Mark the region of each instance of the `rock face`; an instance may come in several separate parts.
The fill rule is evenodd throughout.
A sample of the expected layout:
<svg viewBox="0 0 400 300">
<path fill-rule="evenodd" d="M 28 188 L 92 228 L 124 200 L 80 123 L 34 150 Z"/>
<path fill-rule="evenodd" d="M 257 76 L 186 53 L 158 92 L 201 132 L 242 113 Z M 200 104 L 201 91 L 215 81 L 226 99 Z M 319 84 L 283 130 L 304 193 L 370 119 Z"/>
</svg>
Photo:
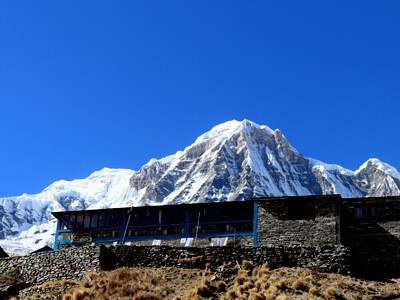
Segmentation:
<svg viewBox="0 0 400 300">
<path fill-rule="evenodd" d="M 51 211 L 74 210 L 129 206 L 156 205 L 221 201 L 237 201 L 259 196 L 287 196 L 321 194 L 340 194 L 345 197 L 381 196 L 400 195 L 400 174 L 395 168 L 376 159 L 370 159 L 355 171 L 348 170 L 336 165 L 326 164 L 314 159 L 305 157 L 292 147 L 281 131 L 258 125 L 248 120 L 242 121 L 230 121 L 219 125 L 202 135 L 191 145 L 175 154 L 159 160 L 152 159 L 138 171 L 122 169 L 105 169 L 95 172 L 85 179 L 55 182 L 39 194 L 5 198 L 0 198 L 0 243 L 8 252 L 19 253 L 27 253 L 52 243 L 55 230 L 55 221 L 51 215 Z"/>
<path fill-rule="evenodd" d="M 215 201 L 231 201 L 248 199 L 259 196 L 287 196 L 321 194 L 340 194 L 345 197 L 381 196 L 400 195 L 400 176 L 396 169 L 376 159 L 370 159 L 355 172 L 343 168 L 337 165 L 325 164 L 314 159 L 307 158 L 294 149 L 279 130 L 274 131 L 265 126 L 260 126 L 246 120 L 242 122 L 232 121 L 219 125 L 201 136 L 190 146 L 183 151 L 164 160 L 154 160 L 145 165 L 131 177 L 130 182 L 131 189 L 125 203 L 131 205 L 208 202 Z"/>
<path fill-rule="evenodd" d="M 387 164 L 383 163 L 376 159 L 370 159 L 360 167 L 360 169 L 355 172 L 354 180 L 357 185 L 362 191 L 365 196 L 376 196 L 399 195 L 400 193 L 400 177 L 398 172 L 394 168 Z"/>
</svg>

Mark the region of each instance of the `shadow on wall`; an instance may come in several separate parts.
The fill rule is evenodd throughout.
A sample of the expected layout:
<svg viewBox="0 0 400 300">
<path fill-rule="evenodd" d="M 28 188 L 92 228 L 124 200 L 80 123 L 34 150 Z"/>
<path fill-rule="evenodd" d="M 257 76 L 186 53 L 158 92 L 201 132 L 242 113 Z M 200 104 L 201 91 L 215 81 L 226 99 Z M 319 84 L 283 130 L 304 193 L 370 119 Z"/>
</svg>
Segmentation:
<svg viewBox="0 0 400 300">
<path fill-rule="evenodd" d="M 352 266 L 352 272 L 355 276 L 373 279 L 377 279 L 400 276 L 400 240 L 376 221 L 357 221 L 349 225 L 344 244 L 351 248 Z"/>
</svg>

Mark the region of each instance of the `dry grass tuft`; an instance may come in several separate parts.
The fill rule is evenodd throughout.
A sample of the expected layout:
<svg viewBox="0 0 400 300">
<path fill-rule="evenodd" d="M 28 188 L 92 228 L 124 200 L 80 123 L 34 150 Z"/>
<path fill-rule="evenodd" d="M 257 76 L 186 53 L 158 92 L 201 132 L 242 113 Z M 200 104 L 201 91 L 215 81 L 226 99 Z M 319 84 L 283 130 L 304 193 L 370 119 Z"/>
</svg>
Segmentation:
<svg viewBox="0 0 400 300">
<path fill-rule="evenodd" d="M 337 288 L 332 287 L 328 287 L 323 291 L 323 295 L 328 299 L 335 299 L 339 294 L 337 290 L 335 289 Z"/>
<path fill-rule="evenodd" d="M 135 300 L 160 300 L 163 299 L 159 296 L 151 292 L 145 291 L 141 291 L 132 299 Z"/>
<path fill-rule="evenodd" d="M 239 274 L 238 276 L 237 274 L 236 281 L 235 279 L 237 285 L 241 285 L 248 281 L 249 279 L 250 278 L 246 275 Z"/>
<path fill-rule="evenodd" d="M 179 261 L 181 265 L 182 266 L 188 268 L 196 268 L 201 269 L 205 267 L 204 257 L 202 256 L 196 256 L 198 257 L 184 258 L 180 258 Z"/>
<path fill-rule="evenodd" d="M 153 300 L 170 299 L 183 293 L 189 284 L 185 285 L 181 283 L 187 281 L 195 287 L 195 284 L 199 282 L 198 270 L 188 270 L 177 268 L 123 268 L 107 272 L 106 271 L 98 272 L 88 272 L 86 277 L 80 284 L 78 288 L 72 289 L 63 296 L 63 300 L 98 299 L 127 299 L 142 300 L 146 299 Z M 203 282 L 207 283 L 208 278 L 204 278 Z"/>
<path fill-rule="evenodd" d="M 282 268 L 270 270 L 268 266 L 254 267 L 250 273 L 241 269 L 230 285 L 228 282 L 226 291 L 221 299 L 254 299 L 256 300 L 281 299 L 361 299 L 359 295 L 367 295 L 362 299 L 395 299 L 400 298 L 400 291 L 399 282 L 395 281 L 392 283 L 369 282 L 337 274 L 328 274 L 316 272 L 307 269 L 299 268 Z"/>
<path fill-rule="evenodd" d="M 318 289 L 314 286 L 313 286 L 309 288 L 308 293 L 312 295 L 316 295 L 315 296 L 319 294 L 319 293 Z"/>
<path fill-rule="evenodd" d="M 215 285 L 218 292 L 224 292 L 226 290 L 227 284 L 226 285 L 225 281 L 220 280 L 218 281 L 217 281 Z"/>
<path fill-rule="evenodd" d="M 298 279 L 294 280 L 291 286 L 291 288 L 295 290 L 306 291 L 309 289 L 307 282 L 303 279 L 299 278 L 301 279 Z"/>
<path fill-rule="evenodd" d="M 63 300 L 95 299 L 104 300 L 114 299 L 127 300 L 143 300 L 147 299 L 156 300 L 166 299 L 181 300 L 194 300 L 217 299 L 223 300 L 244 299 L 256 300 L 285 299 L 400 299 L 400 279 L 389 282 L 378 282 L 362 280 L 336 274 L 321 273 L 301 268 L 282 268 L 271 270 L 268 265 L 254 267 L 251 262 L 243 261 L 241 265 L 233 264 L 226 264 L 219 266 L 206 265 L 205 269 L 157 268 L 124 268 L 108 272 L 89 272 L 84 280 L 76 287 L 71 289 L 63 296 Z M 58 281 L 61 286 L 69 281 Z M 35 299 L 36 295 L 32 295 L 29 299 Z M 53 282 L 45 285 L 57 284 Z"/>
<path fill-rule="evenodd" d="M 204 284 L 200 284 L 200 285 L 196 287 L 196 294 L 201 296 L 204 297 L 210 297 L 212 295 L 212 291 L 211 290 L 208 286 Z"/>
<path fill-rule="evenodd" d="M 250 271 L 254 269 L 254 266 L 252 262 L 251 261 L 243 260 L 242 263 L 242 267 L 244 270 L 248 270 Z"/>
</svg>

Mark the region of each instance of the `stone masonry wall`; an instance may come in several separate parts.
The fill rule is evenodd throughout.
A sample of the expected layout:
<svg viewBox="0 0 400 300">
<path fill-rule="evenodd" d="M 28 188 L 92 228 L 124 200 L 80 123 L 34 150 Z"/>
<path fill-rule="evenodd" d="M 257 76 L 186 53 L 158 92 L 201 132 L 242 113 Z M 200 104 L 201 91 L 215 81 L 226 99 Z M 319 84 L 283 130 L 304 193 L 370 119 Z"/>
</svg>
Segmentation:
<svg viewBox="0 0 400 300">
<path fill-rule="evenodd" d="M 38 253 L 20 257 L 15 257 L 0 259 L 0 275 L 11 269 L 18 269 L 25 282 L 33 284 L 40 284 L 47 281 L 63 279 L 82 279 L 87 271 L 91 270 L 96 271 L 101 269 L 100 259 L 102 248 L 97 246 L 91 247 L 77 247 L 59 251 Z"/>
<path fill-rule="evenodd" d="M 19 257 L 12 257 L 4 258 L 0 259 L 0 274 L 5 274 L 7 271 L 15 269 L 19 270 L 19 272 L 21 272 L 21 268 L 26 259 L 26 256 L 23 256 Z"/>
<path fill-rule="evenodd" d="M 348 249 L 343 247 L 255 247 L 238 248 L 232 247 L 205 247 L 207 248 L 156 246 L 112 246 L 108 247 L 97 245 L 66 249 L 52 252 L 38 253 L 22 257 L 16 257 L 0 259 L 0 273 L 4 273 L 9 269 L 17 268 L 25 282 L 35 285 L 48 281 L 64 279 L 82 279 L 87 271 L 94 271 L 114 269 L 119 267 L 132 266 L 173 266 L 190 268 L 194 267 L 203 268 L 207 262 L 214 266 L 218 266 L 226 262 L 240 263 L 244 260 L 252 261 L 256 265 L 267 263 L 273 268 L 284 266 L 291 266 L 306 267 L 319 271 L 349 273 L 350 269 L 350 253 Z"/>
<path fill-rule="evenodd" d="M 258 246 L 294 246 L 298 245 L 307 246 L 318 246 L 339 245 L 339 232 L 336 214 L 336 199 L 318 199 L 315 203 L 315 219 L 299 219 L 293 220 L 289 218 L 287 213 L 288 209 L 288 201 L 276 200 L 259 201 L 258 205 Z"/>
<path fill-rule="evenodd" d="M 260 247 L 256 248 L 252 247 L 245 248 L 223 247 L 191 248 L 162 246 L 158 247 L 118 246 L 108 247 L 109 251 L 114 254 L 114 259 L 112 268 L 138 266 L 150 266 L 154 267 L 163 266 L 196 267 L 203 268 L 207 262 L 215 266 L 221 265 L 225 262 L 238 262 L 240 265 L 243 260 L 250 260 L 256 265 L 261 265 L 267 263 L 273 268 L 285 266 L 295 266 L 308 268 L 323 272 L 336 272 L 346 274 L 350 272 L 350 250 L 342 246 L 308 247 L 300 247 L 296 246 L 284 247 Z"/>
<path fill-rule="evenodd" d="M 392 199 L 386 200 L 370 198 L 355 202 L 349 200 L 342 209 L 345 221 L 342 227 L 343 243 L 352 249 L 353 263 L 353 269 L 356 274 L 364 274 L 369 273 L 379 277 L 383 274 L 390 276 L 397 277 L 400 273 L 400 199 Z M 356 217 L 356 210 L 361 214 Z"/>
</svg>

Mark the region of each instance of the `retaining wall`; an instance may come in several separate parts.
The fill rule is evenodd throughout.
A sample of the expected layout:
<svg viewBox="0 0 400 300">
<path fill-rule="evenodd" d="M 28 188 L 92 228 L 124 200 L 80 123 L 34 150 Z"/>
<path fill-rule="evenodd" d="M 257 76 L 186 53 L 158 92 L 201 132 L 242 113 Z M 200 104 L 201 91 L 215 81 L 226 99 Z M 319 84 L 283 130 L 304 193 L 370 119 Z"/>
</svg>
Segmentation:
<svg viewBox="0 0 400 300">
<path fill-rule="evenodd" d="M 36 284 L 40 284 L 47 281 L 63 279 L 82 279 L 87 271 L 96 271 L 101 270 L 101 257 L 102 247 L 95 246 L 97 247 L 78 247 L 60 251 L 48 252 L 31 254 L 26 256 L 5 258 L 6 259 L 0 259 L 0 274 L 4 274 L 11 269 L 17 269 L 25 282 L 35 285 Z"/>
<path fill-rule="evenodd" d="M 123 246 L 114 246 L 107 249 L 113 254 L 115 260 L 113 267 L 136 266 L 172 266 L 189 267 L 193 266 L 201 268 L 207 263 L 214 265 L 220 265 L 226 262 L 238 262 L 239 264 L 244 260 L 252 261 L 256 265 L 261 265 L 267 263 L 273 268 L 285 266 L 295 266 L 309 268 L 317 271 L 326 272 L 333 272 L 347 274 L 351 271 L 350 260 L 350 251 L 347 247 L 339 246 L 333 247 L 329 246 L 323 247 L 261 247 L 255 248 L 251 247 L 245 248 L 223 247 L 192 248 L 170 247 L 145 247 Z"/>
<path fill-rule="evenodd" d="M 260 247 L 256 248 L 250 247 L 243 248 L 227 247 L 217 247 L 195 248 L 160 246 L 114 246 L 108 247 L 97 245 L 95 246 L 77 247 L 58 251 L 32 254 L 27 256 L 0 259 L 0 274 L 4 274 L 8 269 L 17 268 L 25 281 L 33 285 L 53 280 L 66 279 L 82 279 L 87 271 L 107 270 L 127 266 L 150 266 L 154 267 L 163 266 L 174 266 L 190 268 L 194 267 L 203 268 L 207 262 L 214 266 L 221 265 L 225 262 L 237 262 L 241 264 L 242 260 L 251 260 L 255 266 L 267 263 L 273 268 L 284 266 L 293 266 L 304 267 L 319 271 L 346 273 L 350 273 L 350 251 L 343 246 L 333 247 Z"/>
</svg>

